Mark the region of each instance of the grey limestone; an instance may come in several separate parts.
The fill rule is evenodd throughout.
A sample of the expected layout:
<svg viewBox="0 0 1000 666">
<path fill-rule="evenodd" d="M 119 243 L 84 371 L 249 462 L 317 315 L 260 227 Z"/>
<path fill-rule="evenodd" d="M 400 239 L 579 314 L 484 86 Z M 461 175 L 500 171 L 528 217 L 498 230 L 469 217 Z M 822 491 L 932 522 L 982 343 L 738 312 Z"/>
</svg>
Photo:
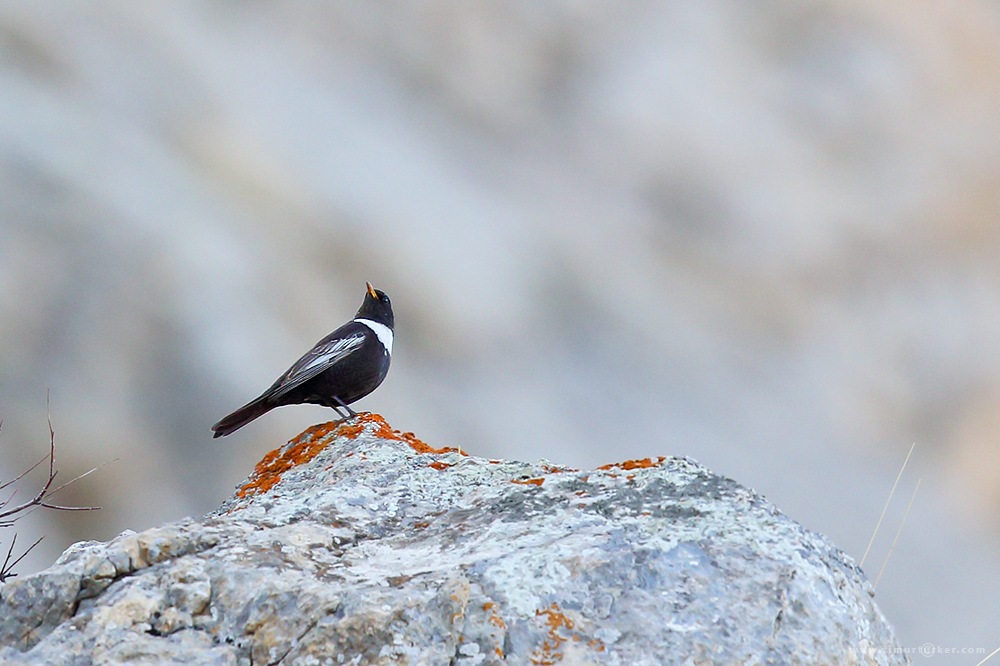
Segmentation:
<svg viewBox="0 0 1000 666">
<path fill-rule="evenodd" d="M 393 430 L 377 415 L 365 414 L 348 422 L 314 427 L 269 455 L 216 513 L 137 533 L 127 531 L 109 542 L 74 544 L 49 570 L 0 585 L 0 664 L 166 664 L 242 665 L 413 664 L 468 666 L 494 664 L 905 664 L 892 630 L 874 603 L 871 586 L 857 565 L 825 538 L 801 527 L 760 496 L 686 458 L 645 459 L 583 472 L 550 464 L 489 460 L 429 446 Z"/>
</svg>

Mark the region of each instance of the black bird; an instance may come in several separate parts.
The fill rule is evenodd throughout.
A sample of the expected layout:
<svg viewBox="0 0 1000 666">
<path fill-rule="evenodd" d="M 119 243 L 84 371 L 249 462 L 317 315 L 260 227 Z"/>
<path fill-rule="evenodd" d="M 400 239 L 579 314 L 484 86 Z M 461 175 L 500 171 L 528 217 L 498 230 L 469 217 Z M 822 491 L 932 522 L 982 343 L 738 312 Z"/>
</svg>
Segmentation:
<svg viewBox="0 0 1000 666">
<path fill-rule="evenodd" d="M 332 407 L 342 417 L 341 408 L 345 409 L 349 416 L 357 415 L 348 405 L 373 392 L 386 377 L 390 365 L 394 320 L 389 298 L 384 292 L 375 289 L 367 282 L 367 292 L 364 301 L 353 320 L 345 324 L 321 340 L 259 397 L 213 425 L 214 437 L 221 437 L 231 433 L 274 408 L 285 405 L 309 403 Z"/>
</svg>

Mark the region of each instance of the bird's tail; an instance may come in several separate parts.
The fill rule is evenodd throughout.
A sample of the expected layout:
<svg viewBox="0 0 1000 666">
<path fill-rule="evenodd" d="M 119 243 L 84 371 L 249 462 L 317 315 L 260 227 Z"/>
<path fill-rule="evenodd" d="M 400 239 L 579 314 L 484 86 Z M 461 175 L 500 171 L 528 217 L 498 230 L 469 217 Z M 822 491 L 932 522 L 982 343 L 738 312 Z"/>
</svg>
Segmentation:
<svg viewBox="0 0 1000 666">
<path fill-rule="evenodd" d="M 222 419 L 211 428 L 214 432 L 214 438 L 225 436 L 230 434 L 274 408 L 276 405 L 267 401 L 266 397 L 262 396 L 244 406 Z"/>
</svg>

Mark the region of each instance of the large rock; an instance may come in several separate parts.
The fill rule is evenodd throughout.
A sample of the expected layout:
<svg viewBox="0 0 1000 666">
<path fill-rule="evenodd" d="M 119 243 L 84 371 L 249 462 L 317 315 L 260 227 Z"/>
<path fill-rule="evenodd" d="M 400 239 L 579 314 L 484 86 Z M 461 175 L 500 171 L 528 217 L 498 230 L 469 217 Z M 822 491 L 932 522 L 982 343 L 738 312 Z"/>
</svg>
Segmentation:
<svg viewBox="0 0 1000 666">
<path fill-rule="evenodd" d="M 107 543 L 81 543 L 70 548 L 48 571 L 0 585 L 0 662 L 18 664 L 465 664 L 719 664 L 906 664 L 859 568 L 825 538 L 802 528 L 756 494 L 684 458 L 631 461 L 584 472 L 551 465 L 479 459 L 451 449 L 436 450 L 391 428 L 377 415 L 365 414 L 349 421 L 316 426 L 267 456 L 219 512 L 137 534 L 128 532 Z"/>
</svg>

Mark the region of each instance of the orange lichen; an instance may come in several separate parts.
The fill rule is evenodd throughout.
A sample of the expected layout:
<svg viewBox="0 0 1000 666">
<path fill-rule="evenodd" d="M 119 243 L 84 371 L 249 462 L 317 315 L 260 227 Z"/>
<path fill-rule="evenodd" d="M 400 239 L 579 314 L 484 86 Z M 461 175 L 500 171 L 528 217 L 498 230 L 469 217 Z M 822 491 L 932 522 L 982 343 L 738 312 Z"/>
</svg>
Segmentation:
<svg viewBox="0 0 1000 666">
<path fill-rule="evenodd" d="M 545 617 L 542 621 L 548 628 L 547 634 L 541 646 L 534 651 L 530 659 L 533 664 L 550 666 L 563 660 L 564 655 L 561 649 L 562 644 L 570 640 L 579 642 L 581 638 L 579 631 L 575 629 L 575 622 L 564 614 L 557 603 L 552 603 L 549 608 L 536 611 L 536 617 L 540 618 Z M 588 641 L 587 645 L 598 652 L 604 651 L 605 647 L 602 641 L 596 638 Z"/>
<path fill-rule="evenodd" d="M 381 415 L 364 411 L 351 419 L 324 423 L 310 427 L 284 447 L 270 452 L 257 464 L 248 481 L 235 494 L 240 498 L 246 498 L 268 491 L 279 482 L 283 473 L 296 466 L 309 462 L 323 449 L 329 440 L 328 435 L 353 439 L 366 431 L 379 438 L 405 442 L 419 453 L 441 454 L 453 452 L 469 455 L 457 449 L 449 447 L 434 449 L 417 438 L 412 432 L 402 433 L 392 429 Z M 434 462 L 429 465 L 440 470 L 452 465 L 441 462 Z M 355 452 L 348 452 L 345 457 L 353 456 Z M 361 459 L 367 459 L 366 454 L 360 453 Z"/>
<path fill-rule="evenodd" d="M 276 449 L 267 454 L 256 466 L 248 481 L 236 493 L 237 497 L 244 498 L 268 491 L 280 480 L 282 474 L 292 468 L 310 461 L 325 447 L 324 436 L 334 429 L 337 423 L 327 423 L 311 427 L 300 435 L 298 443 L 284 449 Z"/>
<path fill-rule="evenodd" d="M 342 422 L 342 424 L 337 430 L 337 435 L 354 439 L 364 431 L 367 426 L 375 426 L 372 430 L 372 434 L 382 438 L 396 440 L 401 439 L 394 434 L 393 430 L 380 414 L 368 412 L 364 412 L 355 417 L 350 423 Z"/>
<path fill-rule="evenodd" d="M 512 483 L 527 485 L 535 485 L 540 486 L 544 483 L 544 478 L 532 478 L 524 480 L 516 479 L 511 480 Z"/>
<path fill-rule="evenodd" d="M 506 629 L 506 624 L 498 612 L 499 605 L 494 602 L 488 602 L 483 605 L 483 610 L 490 613 L 489 622 L 495 626 L 502 629 Z"/>
<path fill-rule="evenodd" d="M 550 608 L 536 611 L 536 616 L 546 615 L 547 617 L 545 621 L 548 625 L 550 629 L 550 633 L 555 631 L 562 627 L 569 629 L 574 629 L 574 622 L 570 619 L 565 617 L 557 603 L 552 603 Z M 565 642 L 564 638 L 557 638 L 558 642 Z"/>
<path fill-rule="evenodd" d="M 311 440 L 316 440 L 323 437 L 338 427 L 343 422 L 337 421 L 324 423 L 315 425 L 308 428 L 295 439 L 300 439 L 307 438 Z"/>
<path fill-rule="evenodd" d="M 464 621 L 467 597 L 456 594 L 451 594 L 450 599 L 460 606 L 459 607 L 456 612 L 452 614 L 451 621 L 453 625 L 458 624 L 460 620 Z M 459 638 L 459 643 L 464 642 L 464 638 L 460 633 Z"/>
<path fill-rule="evenodd" d="M 563 628 L 570 630 L 574 627 L 573 621 L 565 617 L 557 603 L 553 603 L 550 608 L 536 611 L 536 617 L 546 616 L 544 620 L 548 627 L 548 633 L 541 647 L 535 650 L 530 659 L 533 664 L 550 666 L 562 660 L 563 655 L 559 648 L 567 639 L 560 635 L 559 630 Z"/>
<path fill-rule="evenodd" d="M 655 462 L 650 458 L 646 458 L 639 460 L 630 460 L 619 463 L 612 463 L 598 467 L 599 470 L 610 470 L 616 468 L 627 471 L 635 469 L 641 469 L 654 467 L 660 465 L 665 460 L 665 456 L 660 456 Z"/>
<path fill-rule="evenodd" d="M 392 432 L 388 425 L 380 415 L 369 413 L 363 413 L 350 424 L 343 421 L 334 421 L 315 425 L 307 429 L 296 438 L 288 442 L 298 442 L 286 448 L 270 451 L 256 466 L 248 481 L 235 493 L 239 498 L 246 498 L 268 491 L 280 481 L 282 474 L 292 468 L 310 461 L 324 448 L 327 442 L 326 436 L 332 433 L 338 436 L 357 437 L 367 424 L 376 423 L 375 434 L 382 435 L 385 431 L 391 436 Z"/>
<path fill-rule="evenodd" d="M 431 524 L 428 522 L 418 522 L 414 524 L 414 528 L 418 529 L 422 529 L 427 527 Z"/>
<path fill-rule="evenodd" d="M 457 448 L 451 447 L 445 447 L 437 449 L 431 447 L 419 439 L 411 432 L 401 433 L 395 432 L 399 435 L 394 439 L 399 439 L 409 444 L 413 449 L 419 453 L 443 454 L 447 453 L 456 452 L 467 457 L 467 453 Z"/>
<path fill-rule="evenodd" d="M 485 602 L 482 609 L 489 614 L 488 622 L 493 625 L 502 632 L 506 632 L 507 627 L 505 622 L 499 613 L 499 607 L 497 603 L 493 602 Z M 494 650 L 498 657 L 504 659 L 504 653 L 500 642 L 495 634 L 493 637 L 494 645 Z"/>
</svg>

